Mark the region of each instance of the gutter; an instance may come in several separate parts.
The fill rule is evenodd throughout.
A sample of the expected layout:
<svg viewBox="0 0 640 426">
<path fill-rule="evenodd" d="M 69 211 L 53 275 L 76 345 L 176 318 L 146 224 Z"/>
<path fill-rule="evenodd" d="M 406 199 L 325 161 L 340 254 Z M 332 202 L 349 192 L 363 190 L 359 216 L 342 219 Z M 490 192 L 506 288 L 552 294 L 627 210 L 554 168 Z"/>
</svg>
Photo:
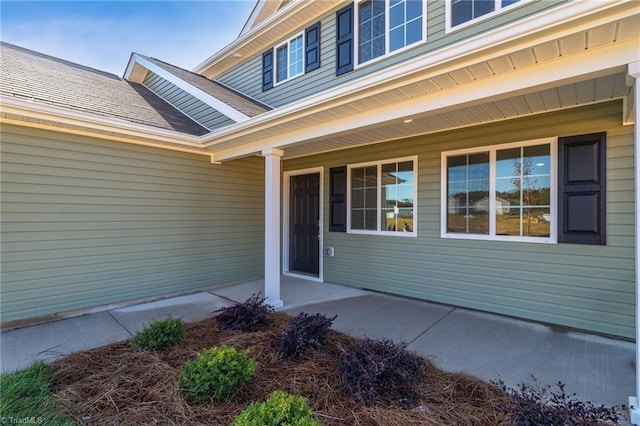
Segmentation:
<svg viewBox="0 0 640 426">
<path fill-rule="evenodd" d="M 195 154 L 211 156 L 210 152 L 205 151 L 201 142 L 201 137 L 129 122 L 129 121 L 81 112 L 55 106 L 39 104 L 32 101 L 12 98 L 3 96 L 0 102 L 0 112 L 4 115 L 14 115 L 31 119 L 71 126 L 71 128 L 67 128 L 12 118 L 8 116 L 0 117 L 0 122 L 4 123 L 64 132 L 101 138 Z"/>
</svg>

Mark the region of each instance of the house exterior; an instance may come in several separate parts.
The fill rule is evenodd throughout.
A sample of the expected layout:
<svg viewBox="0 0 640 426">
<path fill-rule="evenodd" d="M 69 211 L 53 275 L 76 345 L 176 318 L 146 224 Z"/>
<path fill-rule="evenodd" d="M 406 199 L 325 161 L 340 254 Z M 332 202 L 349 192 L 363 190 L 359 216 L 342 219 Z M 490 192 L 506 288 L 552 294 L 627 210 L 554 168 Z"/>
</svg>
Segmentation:
<svg viewBox="0 0 640 426">
<path fill-rule="evenodd" d="M 287 274 L 450 304 L 627 338 L 636 338 L 638 241 L 637 218 L 638 79 L 640 75 L 640 5 L 635 1 L 438 0 L 287 1 L 259 0 L 237 40 L 190 71 L 134 52 L 122 78 L 2 43 L 2 320 L 3 324 L 121 302 L 264 277 L 267 302 L 280 307 L 280 274 Z"/>
</svg>

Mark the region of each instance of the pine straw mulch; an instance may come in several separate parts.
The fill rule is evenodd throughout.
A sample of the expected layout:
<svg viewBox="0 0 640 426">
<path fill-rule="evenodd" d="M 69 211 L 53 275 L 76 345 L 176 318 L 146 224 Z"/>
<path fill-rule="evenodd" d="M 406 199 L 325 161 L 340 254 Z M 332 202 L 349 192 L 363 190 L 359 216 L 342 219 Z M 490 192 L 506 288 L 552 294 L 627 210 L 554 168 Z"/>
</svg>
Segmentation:
<svg viewBox="0 0 640 426">
<path fill-rule="evenodd" d="M 420 407 L 406 410 L 393 401 L 382 401 L 377 407 L 366 407 L 344 391 L 336 364 L 340 346 L 355 339 L 331 330 L 324 353 L 318 353 L 302 361 L 279 361 L 277 352 L 271 347 L 272 339 L 282 333 L 291 317 L 275 312 L 269 314 L 269 324 L 257 332 L 221 332 L 213 318 L 186 325 L 188 338 L 164 354 L 132 349 L 126 341 L 74 354 L 53 363 L 56 370 L 52 389 L 73 420 L 86 425 L 159 424 L 168 425 L 227 425 L 251 402 L 265 400 L 272 391 L 281 390 L 307 398 L 316 418 L 324 425 L 386 425 L 393 426 L 422 425 L 479 425 L 494 426 L 506 424 L 507 418 L 499 407 L 506 397 L 495 386 L 468 375 L 444 372 L 425 359 L 426 373 L 417 387 L 420 398 Z M 258 368 L 252 380 L 226 401 L 195 405 L 187 404 L 177 386 L 180 368 L 188 361 L 193 360 L 199 351 L 221 345 L 233 346 L 240 350 L 248 349 L 251 355 L 258 363 Z"/>
</svg>

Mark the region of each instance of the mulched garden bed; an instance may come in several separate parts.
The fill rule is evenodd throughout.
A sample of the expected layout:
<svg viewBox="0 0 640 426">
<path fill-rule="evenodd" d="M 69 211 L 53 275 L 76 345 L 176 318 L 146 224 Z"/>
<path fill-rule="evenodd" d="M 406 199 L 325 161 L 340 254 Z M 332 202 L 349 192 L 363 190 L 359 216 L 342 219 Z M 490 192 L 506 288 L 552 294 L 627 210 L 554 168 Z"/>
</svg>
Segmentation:
<svg viewBox="0 0 640 426">
<path fill-rule="evenodd" d="M 249 403 L 264 401 L 275 389 L 306 397 L 317 420 L 324 425 L 480 425 L 495 426 L 507 424 L 508 418 L 500 408 L 507 397 L 497 387 L 468 375 L 444 372 L 425 359 L 425 373 L 417 386 L 419 407 L 407 409 L 392 401 L 381 401 L 376 407 L 366 407 L 345 391 L 336 365 L 340 345 L 356 340 L 339 332 L 330 331 L 323 352 L 316 353 L 301 361 L 281 361 L 271 343 L 274 338 L 282 333 L 291 317 L 281 313 L 268 313 L 268 324 L 253 332 L 221 331 L 213 318 L 187 325 L 187 339 L 164 353 L 132 349 L 126 341 L 71 355 L 53 363 L 56 371 L 53 381 L 53 390 L 71 417 L 80 424 L 95 425 L 135 424 L 228 425 Z M 177 386 L 181 368 L 186 362 L 194 359 L 199 351 L 222 345 L 232 346 L 239 350 L 248 349 L 250 354 L 258 363 L 258 368 L 252 380 L 224 402 L 214 402 L 198 405 L 188 405 Z"/>
</svg>

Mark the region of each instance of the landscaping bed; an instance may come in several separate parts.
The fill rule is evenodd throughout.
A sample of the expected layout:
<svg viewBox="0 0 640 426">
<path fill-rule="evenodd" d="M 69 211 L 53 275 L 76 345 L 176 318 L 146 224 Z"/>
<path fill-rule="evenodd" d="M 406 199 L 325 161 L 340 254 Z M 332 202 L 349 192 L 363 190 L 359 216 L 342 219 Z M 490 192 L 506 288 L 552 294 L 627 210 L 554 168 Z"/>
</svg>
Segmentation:
<svg viewBox="0 0 640 426">
<path fill-rule="evenodd" d="M 613 424 L 618 420 L 615 409 L 576 401 L 559 382 L 556 390 L 538 385 L 520 385 L 519 390 L 509 389 L 500 382 L 489 383 L 465 374 L 443 372 L 428 360 L 406 350 L 404 345 L 387 340 L 357 339 L 332 330 L 333 319 L 321 314 L 290 316 L 272 311 L 263 304 L 264 300 L 255 296 L 242 303 L 226 308 L 210 319 L 185 325 L 180 319 L 172 318 L 151 323 L 130 340 L 70 355 L 47 366 L 40 362 L 25 370 L 1 376 L 3 392 L 0 398 L 0 410 L 5 418 L 56 425 L 77 424 L 97 425 L 114 424 L 221 425 L 243 426 L 396 425 L 551 425 L 556 426 Z"/>
<path fill-rule="evenodd" d="M 283 333 L 291 317 L 281 313 L 267 313 L 267 324 L 260 326 L 257 331 L 221 331 L 214 318 L 186 325 L 187 335 L 185 340 L 164 352 L 157 352 L 133 349 L 127 341 L 75 354 L 54 362 L 53 390 L 72 419 L 81 424 L 206 424 L 227 425 L 252 402 L 265 400 L 273 391 L 280 390 L 306 398 L 317 420 L 326 425 L 496 425 L 505 424 L 507 419 L 500 407 L 505 397 L 495 386 L 469 376 L 443 372 L 425 359 L 425 374 L 416 384 L 420 405 L 408 409 L 394 401 L 380 401 L 377 406 L 366 406 L 345 390 L 336 364 L 341 346 L 356 340 L 336 331 L 330 331 L 321 351 L 317 351 L 300 360 L 280 360 L 278 351 L 272 346 L 272 340 Z M 181 367 L 203 350 L 221 345 L 232 346 L 239 350 L 247 350 L 258 366 L 252 380 L 223 401 L 214 401 L 202 404 L 188 404 L 178 386 Z"/>
</svg>

